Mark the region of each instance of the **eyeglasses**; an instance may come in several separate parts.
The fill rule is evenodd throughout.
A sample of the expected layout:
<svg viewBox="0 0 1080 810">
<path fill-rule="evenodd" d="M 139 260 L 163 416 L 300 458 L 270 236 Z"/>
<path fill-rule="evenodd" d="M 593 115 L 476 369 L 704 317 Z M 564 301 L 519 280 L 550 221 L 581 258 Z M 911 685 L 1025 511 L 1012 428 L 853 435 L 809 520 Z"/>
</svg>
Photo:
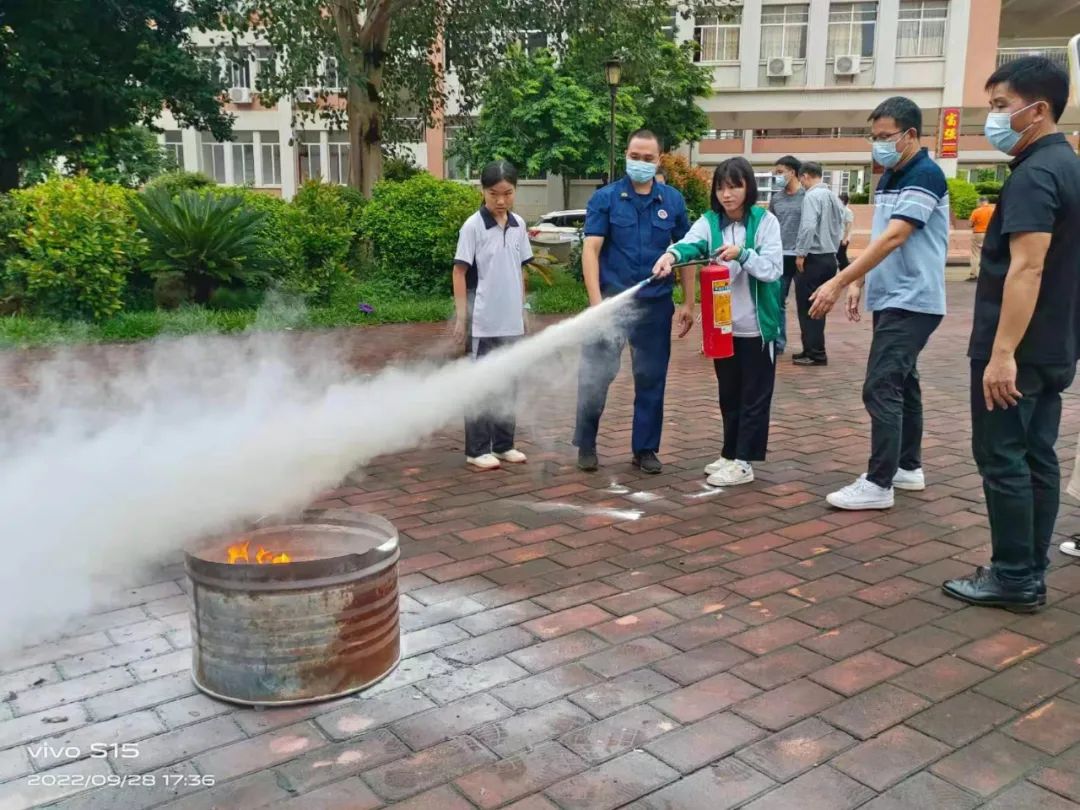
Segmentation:
<svg viewBox="0 0 1080 810">
<path fill-rule="evenodd" d="M 866 136 L 866 140 L 872 144 L 875 143 L 880 143 L 890 141 L 897 136 L 902 135 L 904 131 L 898 131 L 890 134 L 883 134 L 878 136 L 870 135 Z"/>
</svg>

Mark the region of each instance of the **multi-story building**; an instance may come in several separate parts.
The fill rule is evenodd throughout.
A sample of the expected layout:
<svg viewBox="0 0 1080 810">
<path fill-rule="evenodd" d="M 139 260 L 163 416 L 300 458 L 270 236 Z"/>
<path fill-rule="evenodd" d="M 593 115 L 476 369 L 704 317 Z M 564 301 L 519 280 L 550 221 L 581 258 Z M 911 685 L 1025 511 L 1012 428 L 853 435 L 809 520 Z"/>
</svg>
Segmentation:
<svg viewBox="0 0 1080 810">
<path fill-rule="evenodd" d="M 1041 53 L 1065 65 L 1068 35 L 1080 32 L 1080 4 L 1072 0 L 881 0 L 866 2 L 839 2 L 832 0 L 746 0 L 727 17 L 679 21 L 679 36 L 699 42 L 701 63 L 713 69 L 713 95 L 699 101 L 716 129 L 693 147 L 692 160 L 708 166 L 735 154 L 746 156 L 764 174 L 778 157 L 788 154 L 819 161 L 826 167 L 833 188 L 858 188 L 870 179 L 869 147 L 865 139 L 868 113 L 885 97 L 902 94 L 915 100 L 924 111 L 924 143 L 951 177 L 987 168 L 1003 172 L 1007 157 L 992 148 L 981 134 L 987 110 L 984 82 L 999 64 L 1022 55 Z M 1063 122 L 1066 131 L 1080 129 L 1080 114 L 1070 109 Z M 956 129 L 942 125 L 947 113 Z"/>
<path fill-rule="evenodd" d="M 925 110 L 925 144 L 951 176 L 988 168 L 1002 172 L 1007 158 L 993 149 L 981 134 L 986 111 L 985 81 L 998 64 L 1023 54 L 1040 53 L 1065 63 L 1068 35 L 1080 32 L 1080 3 L 1075 0 L 872 0 L 856 2 L 829 0 L 745 0 L 721 17 L 674 18 L 673 37 L 699 43 L 699 62 L 713 71 L 713 94 L 698 101 L 714 127 L 703 141 L 684 148 L 693 162 L 709 167 L 732 155 L 745 155 L 764 176 L 777 158 L 788 153 L 822 162 L 835 189 L 860 189 L 870 178 L 869 146 L 865 140 L 868 113 L 886 96 L 901 94 L 912 98 Z M 292 99 L 264 109 L 253 90 L 260 66 L 273 54 L 252 40 L 248 59 L 226 66 L 231 86 L 228 105 L 236 117 L 232 143 L 218 143 L 207 133 L 179 129 L 168 114 L 161 118 L 162 142 L 184 168 L 203 171 L 223 183 L 250 185 L 290 197 L 299 183 L 311 178 L 343 183 L 348 174 L 349 147 L 344 132 L 333 132 L 321 121 L 294 124 Z M 446 142 L 453 128 L 428 127 L 423 140 L 406 146 L 418 165 L 438 176 L 463 177 L 466 173 L 447 155 Z M 530 215 L 562 206 L 562 184 L 558 177 L 526 182 L 520 205 Z M 331 59 L 323 68 L 320 85 L 334 89 L 337 71 Z M 1063 122 L 1066 131 L 1080 130 L 1080 113 L 1070 109 Z M 595 182 L 575 185 L 572 201 L 580 205 Z M 955 134 L 941 124 L 946 113 L 956 116 Z"/>
</svg>

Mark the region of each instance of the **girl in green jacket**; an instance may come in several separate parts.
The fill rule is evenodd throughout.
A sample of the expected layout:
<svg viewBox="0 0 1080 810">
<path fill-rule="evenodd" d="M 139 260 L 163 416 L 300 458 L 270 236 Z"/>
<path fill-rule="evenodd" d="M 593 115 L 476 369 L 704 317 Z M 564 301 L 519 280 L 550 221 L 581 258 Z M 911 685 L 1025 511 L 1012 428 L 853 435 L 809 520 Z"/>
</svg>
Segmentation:
<svg viewBox="0 0 1080 810">
<path fill-rule="evenodd" d="M 721 457 L 704 468 L 711 486 L 734 486 L 754 481 L 752 462 L 765 460 L 775 375 L 775 342 L 778 336 L 781 315 L 780 300 L 783 253 L 779 220 L 767 210 L 757 206 L 757 185 L 751 164 L 740 156 L 720 163 L 713 175 L 710 210 L 694 224 L 685 238 L 673 245 L 657 262 L 653 273 L 668 275 L 674 263 L 707 258 L 719 250 L 719 258 L 730 268 L 734 355 L 730 358 L 714 360 L 724 431 L 724 440 Z"/>
</svg>

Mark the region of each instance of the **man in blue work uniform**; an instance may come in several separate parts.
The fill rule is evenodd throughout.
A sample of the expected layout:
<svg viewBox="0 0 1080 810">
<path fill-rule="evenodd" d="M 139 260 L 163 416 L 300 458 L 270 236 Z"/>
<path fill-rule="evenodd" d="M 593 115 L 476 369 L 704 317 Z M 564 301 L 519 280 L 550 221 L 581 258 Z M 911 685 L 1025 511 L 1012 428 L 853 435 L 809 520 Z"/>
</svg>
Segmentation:
<svg viewBox="0 0 1080 810">
<path fill-rule="evenodd" d="M 646 129 L 631 134 L 626 154 L 626 176 L 594 193 L 587 206 L 582 260 L 584 280 L 592 307 L 648 278 L 657 259 L 690 229 L 684 198 L 676 188 L 655 181 L 661 149 L 657 136 Z M 633 463 L 645 473 L 658 474 L 663 468 L 657 456 L 662 432 L 664 394 L 671 347 L 673 277 L 658 279 L 638 292 L 634 315 L 619 334 L 588 343 L 583 349 L 579 380 L 577 416 L 574 443 L 578 448 L 578 467 L 586 472 L 598 469 L 596 439 L 608 389 L 618 372 L 623 346 L 630 343 L 635 392 L 632 438 Z M 681 334 L 686 334 L 693 325 L 692 307 L 684 305 L 678 313 Z M 684 301 L 694 302 L 692 274 L 683 274 Z"/>
</svg>

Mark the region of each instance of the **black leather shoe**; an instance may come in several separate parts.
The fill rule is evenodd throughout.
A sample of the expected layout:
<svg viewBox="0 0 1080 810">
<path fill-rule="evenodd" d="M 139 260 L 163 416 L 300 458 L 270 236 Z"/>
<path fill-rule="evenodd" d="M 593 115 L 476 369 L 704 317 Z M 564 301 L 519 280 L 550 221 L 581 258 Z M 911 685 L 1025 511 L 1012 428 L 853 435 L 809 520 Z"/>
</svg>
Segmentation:
<svg viewBox="0 0 1080 810">
<path fill-rule="evenodd" d="M 1004 608 L 1013 612 L 1024 613 L 1032 613 L 1037 611 L 1039 606 L 1036 585 L 1025 589 L 1009 588 L 988 567 L 978 567 L 974 574 L 967 577 L 949 580 L 943 583 L 943 590 L 947 595 L 972 605 Z"/>
<path fill-rule="evenodd" d="M 1047 588 L 1045 580 L 1045 576 L 1038 578 L 1036 586 L 1037 603 L 1040 608 L 1047 604 Z"/>
<path fill-rule="evenodd" d="M 632 464 L 646 474 L 660 474 L 663 468 L 662 464 L 654 452 L 650 451 L 646 451 L 634 456 Z"/>
<path fill-rule="evenodd" d="M 793 364 L 800 366 L 827 366 L 828 362 L 827 359 L 814 359 L 804 355 L 802 356 L 797 356 L 793 358 Z"/>
<path fill-rule="evenodd" d="M 579 449 L 577 463 L 578 469 L 584 472 L 593 472 L 597 471 L 599 467 L 598 458 L 595 450 L 583 450 Z"/>
</svg>

